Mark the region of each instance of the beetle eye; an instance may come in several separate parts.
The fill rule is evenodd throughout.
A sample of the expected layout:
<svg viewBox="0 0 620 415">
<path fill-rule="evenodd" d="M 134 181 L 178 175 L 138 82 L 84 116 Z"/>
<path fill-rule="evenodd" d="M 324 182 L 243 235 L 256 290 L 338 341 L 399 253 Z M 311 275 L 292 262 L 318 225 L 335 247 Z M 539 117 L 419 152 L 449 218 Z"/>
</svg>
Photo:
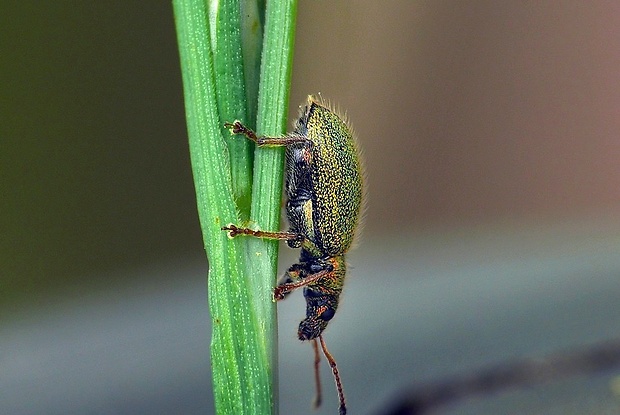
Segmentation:
<svg viewBox="0 0 620 415">
<path fill-rule="evenodd" d="M 327 308 L 324 312 L 320 314 L 320 318 L 325 321 L 328 321 L 332 319 L 335 314 L 335 310 L 332 308 Z"/>
<path fill-rule="evenodd" d="M 310 272 L 313 274 L 315 274 L 324 270 L 324 266 L 322 264 L 312 263 L 309 268 L 310 268 Z"/>
</svg>

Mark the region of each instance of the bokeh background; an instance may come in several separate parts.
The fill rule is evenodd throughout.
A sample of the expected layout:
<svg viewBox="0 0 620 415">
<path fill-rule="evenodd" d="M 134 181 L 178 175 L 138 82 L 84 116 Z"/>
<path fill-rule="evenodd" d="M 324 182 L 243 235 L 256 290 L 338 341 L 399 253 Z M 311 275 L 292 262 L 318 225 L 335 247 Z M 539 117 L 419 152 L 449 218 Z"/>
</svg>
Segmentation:
<svg viewBox="0 0 620 415">
<path fill-rule="evenodd" d="M 618 335 L 620 327 L 620 6 L 617 2 L 361 1 L 300 1 L 290 113 L 291 123 L 306 94 L 319 92 L 348 112 L 364 150 L 370 191 L 362 245 L 348 257 L 352 268 L 340 310 L 325 338 L 338 361 L 352 413 L 381 413 L 406 389 L 512 359 L 580 348 Z M 196 211 L 184 118 L 182 90 L 171 4 L 111 1 L 103 3 L 3 2 L 0 14 L 0 414 L 68 414 L 213 413 L 208 353 L 210 327 L 206 302 L 206 264 Z M 619 413 L 617 370 L 605 373 L 469 401 L 445 409 L 449 413 Z M 296 325 L 304 313 L 301 295 L 280 304 L 280 413 L 309 414 L 313 392 L 311 347 L 295 340 Z M 327 368 L 323 366 L 325 413 L 335 413 L 336 400 Z M 295 259 L 295 252 L 282 250 L 282 268 Z"/>
</svg>

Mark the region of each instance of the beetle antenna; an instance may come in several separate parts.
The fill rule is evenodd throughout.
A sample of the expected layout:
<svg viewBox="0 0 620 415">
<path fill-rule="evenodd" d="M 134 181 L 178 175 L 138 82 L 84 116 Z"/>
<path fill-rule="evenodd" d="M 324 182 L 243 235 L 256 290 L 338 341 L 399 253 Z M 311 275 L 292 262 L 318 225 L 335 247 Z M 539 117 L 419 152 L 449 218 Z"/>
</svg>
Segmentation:
<svg viewBox="0 0 620 415">
<path fill-rule="evenodd" d="M 315 338 L 312 343 L 315 355 L 314 366 L 316 393 L 315 398 L 313 404 L 314 408 L 316 409 L 320 407 L 322 402 L 322 391 L 320 377 L 319 373 L 320 365 L 320 354 L 317 339 Z"/>
<path fill-rule="evenodd" d="M 345 399 L 342 385 L 338 369 L 337 368 L 336 362 L 332 355 L 329 352 L 323 339 L 322 335 L 318 336 L 320 341 L 322 349 L 329 363 L 333 373 L 335 381 L 340 403 L 339 410 L 339 415 L 346 415 L 347 412 Z"/>
</svg>

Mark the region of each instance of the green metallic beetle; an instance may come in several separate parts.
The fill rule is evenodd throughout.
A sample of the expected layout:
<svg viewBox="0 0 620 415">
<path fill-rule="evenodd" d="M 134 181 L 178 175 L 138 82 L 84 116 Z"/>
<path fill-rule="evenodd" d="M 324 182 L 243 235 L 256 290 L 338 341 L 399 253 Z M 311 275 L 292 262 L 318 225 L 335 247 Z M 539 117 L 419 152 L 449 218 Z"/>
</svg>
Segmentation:
<svg viewBox="0 0 620 415">
<path fill-rule="evenodd" d="M 293 290 L 303 287 L 303 292 L 306 302 L 306 317 L 299 325 L 298 334 L 299 340 L 312 340 L 315 351 L 315 366 L 318 370 L 318 339 L 335 376 L 340 402 L 340 414 L 346 414 L 346 408 L 342 387 L 335 361 L 325 346 L 322 333 L 336 312 L 346 273 L 345 255 L 354 241 L 363 210 L 364 188 L 361 156 L 351 128 L 345 118 L 339 115 L 324 101 L 310 95 L 292 133 L 282 137 L 260 137 L 238 121 L 226 125 L 233 134 L 242 134 L 260 146 L 286 146 L 286 211 L 290 227 L 288 232 L 273 232 L 257 231 L 232 225 L 222 228 L 230 232 L 231 237 L 242 235 L 285 240 L 291 248 L 301 248 L 299 262 L 290 267 L 274 290 L 274 299 L 280 300 Z M 320 386 L 317 373 L 317 407 L 320 402 Z"/>
</svg>

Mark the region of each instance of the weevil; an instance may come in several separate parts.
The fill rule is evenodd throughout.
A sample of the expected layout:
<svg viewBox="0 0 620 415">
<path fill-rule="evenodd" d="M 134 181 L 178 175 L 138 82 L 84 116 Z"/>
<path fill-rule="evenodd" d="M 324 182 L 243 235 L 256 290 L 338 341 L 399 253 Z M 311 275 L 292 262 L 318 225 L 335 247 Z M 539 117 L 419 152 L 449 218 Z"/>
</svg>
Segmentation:
<svg viewBox="0 0 620 415">
<path fill-rule="evenodd" d="M 345 254 L 349 251 L 355 238 L 363 209 L 364 189 L 361 156 L 351 128 L 346 119 L 335 111 L 325 101 L 310 95 L 292 132 L 282 137 L 264 137 L 258 135 L 238 121 L 226 124 L 233 134 L 242 134 L 260 146 L 286 146 L 285 178 L 286 212 L 290 229 L 285 232 L 271 232 L 238 227 L 231 224 L 221 229 L 229 232 L 229 236 L 245 235 L 263 238 L 286 240 L 290 248 L 301 248 L 299 262 L 291 266 L 280 280 L 273 293 L 275 301 L 283 299 L 292 291 L 302 287 L 306 303 L 306 318 L 299 324 L 298 337 L 301 341 L 312 340 L 315 353 L 315 378 L 317 389 L 315 406 L 320 405 L 321 393 L 318 371 L 320 359 L 318 343 L 331 367 L 335 380 L 340 403 L 340 414 L 346 414 L 346 405 L 340 378 L 336 363 L 326 346 L 322 334 L 337 310 L 346 272 Z"/>
</svg>

